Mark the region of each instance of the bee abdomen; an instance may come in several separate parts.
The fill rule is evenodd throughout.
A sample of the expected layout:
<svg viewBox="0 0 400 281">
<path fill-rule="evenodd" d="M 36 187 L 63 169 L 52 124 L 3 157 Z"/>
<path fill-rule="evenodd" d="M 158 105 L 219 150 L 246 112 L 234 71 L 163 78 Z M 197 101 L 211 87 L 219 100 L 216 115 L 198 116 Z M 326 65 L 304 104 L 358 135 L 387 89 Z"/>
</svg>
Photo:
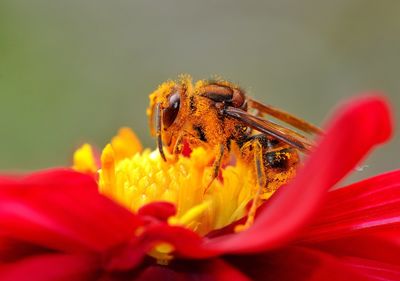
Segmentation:
<svg viewBox="0 0 400 281">
<path fill-rule="evenodd" d="M 193 125 L 193 129 L 197 132 L 199 139 L 204 142 L 207 142 L 207 139 L 206 134 L 202 126 L 200 125 Z"/>
<path fill-rule="evenodd" d="M 267 152 L 264 155 L 264 166 L 276 169 L 280 169 L 284 170 L 288 168 L 289 167 L 289 163 L 290 157 L 293 152 L 293 150 L 289 148 L 284 148 L 277 151 Z"/>
</svg>

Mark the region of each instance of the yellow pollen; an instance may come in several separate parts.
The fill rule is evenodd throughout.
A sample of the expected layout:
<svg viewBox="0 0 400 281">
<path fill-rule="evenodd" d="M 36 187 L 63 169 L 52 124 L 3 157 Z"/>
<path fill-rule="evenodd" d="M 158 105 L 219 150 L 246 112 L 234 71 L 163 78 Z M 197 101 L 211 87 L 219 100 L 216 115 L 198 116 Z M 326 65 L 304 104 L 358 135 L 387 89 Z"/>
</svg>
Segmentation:
<svg viewBox="0 0 400 281">
<path fill-rule="evenodd" d="M 95 159 L 92 147 L 88 144 L 83 144 L 81 147 L 76 150 L 73 156 L 73 169 L 84 173 L 95 173 L 98 169 Z"/>
<path fill-rule="evenodd" d="M 119 130 L 119 131 L 117 136 L 113 137 L 111 141 L 111 145 L 115 153 L 115 157 L 116 161 L 119 161 L 125 158 L 130 157 L 134 155 L 138 152 L 142 152 L 142 146 L 138 138 L 134 132 L 129 128 L 125 127 L 124 127 Z"/>
<path fill-rule="evenodd" d="M 117 162 L 112 145 L 107 145 L 103 151 L 101 159 L 102 168 L 99 172 L 99 184 L 100 192 L 110 197 L 134 212 L 147 203 L 159 201 L 164 201 L 172 203 L 176 206 L 177 212 L 175 216 L 169 219 L 170 224 L 183 226 L 203 235 L 215 229 L 221 228 L 245 216 L 247 205 L 256 192 L 256 183 L 253 169 L 249 169 L 248 165 L 239 162 L 234 166 L 230 166 L 222 170 L 223 182 L 215 180 L 205 192 L 212 173 L 211 163 L 214 158 L 202 148 L 198 148 L 193 151 L 190 158 L 178 156 L 178 160 L 171 163 L 163 160 L 158 151 L 151 151 L 147 150 Z M 270 196 L 273 192 L 269 194 L 262 194 L 265 198 Z"/>
<path fill-rule="evenodd" d="M 112 188 L 116 185 L 115 162 L 115 158 L 114 151 L 111 145 L 109 143 L 104 149 L 101 158 L 101 164 L 102 168 L 100 172 L 101 176 L 99 179 L 99 184 L 100 192 L 113 198 L 117 197 L 117 194 L 113 194 L 119 190 Z"/>
<path fill-rule="evenodd" d="M 216 179 L 208 186 L 213 173 L 212 164 L 216 156 L 201 147 L 194 149 L 189 157 L 179 156 L 173 161 L 164 161 L 158 151 L 142 150 L 142 146 L 134 133 L 129 128 L 123 128 L 104 149 L 101 156 L 101 167 L 98 171 L 99 192 L 105 195 L 134 212 L 148 203 L 164 201 L 174 204 L 176 208 L 176 214 L 168 219 L 169 225 L 178 225 L 189 229 L 203 236 L 214 230 L 222 228 L 248 215 L 248 208 L 258 189 L 255 168 L 237 158 L 235 164 L 222 169 L 222 179 Z M 79 171 L 88 171 L 93 172 L 97 170 L 96 162 L 90 145 L 83 145 L 74 155 L 74 164 L 73 168 Z M 157 259 L 159 264 L 167 264 L 172 259 L 173 247 L 161 241 L 147 254 Z M 262 189 L 260 199 L 265 200 L 269 198 L 279 186 L 288 179 L 288 174 L 275 173 L 276 186 Z M 239 231 L 245 230 L 247 226 L 240 226 L 235 229 Z M 167 159 L 173 159 L 173 155 L 167 155 Z M 248 220 L 253 221 L 254 212 Z"/>
<path fill-rule="evenodd" d="M 134 132 L 130 128 L 124 127 L 119 130 L 117 135 L 112 138 L 111 143 L 112 148 L 107 148 L 107 152 L 103 151 L 103 156 L 101 157 L 107 157 L 110 159 L 105 162 L 111 161 L 114 162 L 122 161 L 120 160 L 131 157 L 137 153 L 142 151 L 142 146 L 138 138 Z M 92 148 L 89 144 L 85 144 L 78 148 L 75 152 L 73 158 L 73 164 L 72 168 L 77 171 L 84 173 L 96 173 L 100 167 L 97 166 L 96 159 Z M 104 154 L 113 154 L 111 155 L 104 155 Z"/>
<path fill-rule="evenodd" d="M 198 224 L 198 222 L 197 222 L 210 206 L 211 205 L 211 201 L 206 201 L 194 207 L 193 207 L 180 217 L 178 217 L 174 216 L 169 218 L 168 223 L 171 225 L 181 225 L 186 226 L 190 228 L 195 231 L 196 231 Z"/>
<path fill-rule="evenodd" d="M 158 264 L 161 265 L 168 265 L 171 260 L 173 259 L 173 255 L 171 254 L 174 250 L 174 248 L 171 244 L 162 242 L 162 243 L 157 244 L 148 254 L 150 256 L 156 259 Z"/>
</svg>

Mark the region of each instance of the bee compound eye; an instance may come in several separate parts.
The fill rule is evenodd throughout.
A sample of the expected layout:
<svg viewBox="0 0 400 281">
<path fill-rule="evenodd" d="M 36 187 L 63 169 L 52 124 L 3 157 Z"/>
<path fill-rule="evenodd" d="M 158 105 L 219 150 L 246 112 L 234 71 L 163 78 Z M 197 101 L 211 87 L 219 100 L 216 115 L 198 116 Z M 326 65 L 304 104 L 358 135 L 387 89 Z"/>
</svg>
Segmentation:
<svg viewBox="0 0 400 281">
<path fill-rule="evenodd" d="M 166 128 L 172 125 L 176 118 L 178 114 L 180 106 L 180 93 L 178 92 L 174 92 L 169 98 L 169 103 L 168 107 L 163 110 L 163 124 Z"/>
</svg>

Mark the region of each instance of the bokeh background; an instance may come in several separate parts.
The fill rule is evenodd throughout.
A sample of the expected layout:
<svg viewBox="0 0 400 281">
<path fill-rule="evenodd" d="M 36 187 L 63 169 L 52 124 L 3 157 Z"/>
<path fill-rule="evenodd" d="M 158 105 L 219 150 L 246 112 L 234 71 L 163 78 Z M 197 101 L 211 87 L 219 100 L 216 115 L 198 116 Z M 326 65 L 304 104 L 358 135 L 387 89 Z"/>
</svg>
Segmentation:
<svg viewBox="0 0 400 281">
<path fill-rule="evenodd" d="M 197 80 L 217 74 L 242 85 L 251 96 L 285 109 L 317 124 L 321 125 L 338 102 L 359 92 L 376 89 L 386 92 L 394 109 L 400 110 L 400 1 L 352 0 L 320 1 L 303 0 L 247 1 L 171 1 L 73 0 L 65 1 L 43 0 L 0 0 L 0 171 L 23 171 L 70 164 L 73 150 L 85 141 L 103 147 L 121 126 L 131 126 L 147 146 L 155 147 L 149 133 L 145 112 L 148 102 L 148 96 L 162 81 L 176 77 L 180 73 L 191 73 Z M 366 161 L 367 168 L 352 177 L 361 178 L 399 167 L 399 139 L 396 135 L 391 143 L 375 151 Z"/>
</svg>

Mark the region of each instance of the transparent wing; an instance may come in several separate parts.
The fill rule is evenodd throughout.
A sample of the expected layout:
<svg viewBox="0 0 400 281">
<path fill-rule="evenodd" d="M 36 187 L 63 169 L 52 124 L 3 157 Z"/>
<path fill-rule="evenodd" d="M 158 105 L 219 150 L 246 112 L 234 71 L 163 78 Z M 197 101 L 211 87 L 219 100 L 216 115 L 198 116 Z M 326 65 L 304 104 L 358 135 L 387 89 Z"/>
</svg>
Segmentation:
<svg viewBox="0 0 400 281">
<path fill-rule="evenodd" d="M 227 107 L 225 110 L 225 114 L 242 122 L 248 126 L 260 132 L 274 137 L 304 152 L 308 152 L 312 149 L 314 145 L 313 141 L 300 134 L 295 131 L 272 122 L 253 115 L 243 110 L 233 107 Z"/>
<path fill-rule="evenodd" d="M 248 99 L 248 106 L 257 110 L 263 114 L 267 114 L 276 118 L 290 125 L 307 133 L 318 134 L 323 134 L 323 131 L 318 127 L 302 119 L 280 109 L 274 107 L 270 105 L 266 105 L 252 99 Z"/>
</svg>

